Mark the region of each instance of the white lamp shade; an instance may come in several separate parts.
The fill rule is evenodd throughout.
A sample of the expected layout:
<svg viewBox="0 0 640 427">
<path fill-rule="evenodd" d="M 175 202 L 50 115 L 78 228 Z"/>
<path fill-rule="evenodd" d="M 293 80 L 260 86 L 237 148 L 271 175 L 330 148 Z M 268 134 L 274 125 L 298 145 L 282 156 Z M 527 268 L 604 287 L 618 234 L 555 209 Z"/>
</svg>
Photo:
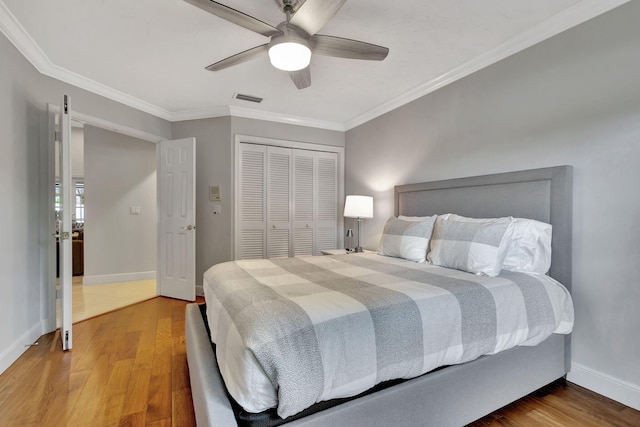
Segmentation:
<svg viewBox="0 0 640 427">
<path fill-rule="evenodd" d="M 352 218 L 373 218 L 373 197 L 369 196 L 355 195 L 347 195 L 345 203 L 344 216 Z"/>
<path fill-rule="evenodd" d="M 280 70 L 289 71 L 295 71 L 303 69 L 309 65 L 311 56 L 311 50 L 303 44 L 296 42 L 284 42 L 275 44 L 269 48 L 268 54 L 272 65 Z"/>
</svg>

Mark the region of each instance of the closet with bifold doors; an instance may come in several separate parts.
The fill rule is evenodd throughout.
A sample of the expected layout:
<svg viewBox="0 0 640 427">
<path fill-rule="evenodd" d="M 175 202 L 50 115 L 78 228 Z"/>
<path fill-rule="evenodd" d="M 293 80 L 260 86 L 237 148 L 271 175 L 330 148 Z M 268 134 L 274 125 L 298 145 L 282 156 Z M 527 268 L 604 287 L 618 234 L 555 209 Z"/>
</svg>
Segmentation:
<svg viewBox="0 0 640 427">
<path fill-rule="evenodd" d="M 248 143 L 239 143 L 236 178 L 237 192 L 237 222 L 235 241 L 235 259 L 286 257 L 300 255 L 320 255 L 322 250 L 337 248 L 338 162 L 337 153 Z"/>
</svg>

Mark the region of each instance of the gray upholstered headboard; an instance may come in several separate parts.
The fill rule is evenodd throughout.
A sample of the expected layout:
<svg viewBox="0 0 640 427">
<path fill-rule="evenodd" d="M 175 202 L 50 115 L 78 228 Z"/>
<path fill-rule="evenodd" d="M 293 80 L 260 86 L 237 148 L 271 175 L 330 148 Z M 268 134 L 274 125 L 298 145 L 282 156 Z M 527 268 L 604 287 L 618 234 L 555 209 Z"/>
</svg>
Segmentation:
<svg viewBox="0 0 640 427">
<path fill-rule="evenodd" d="M 395 215 L 419 216 L 450 213 L 479 218 L 510 216 L 534 219 L 552 224 L 553 228 L 552 247 L 552 262 L 549 274 L 570 289 L 572 276 L 572 166 L 559 166 L 553 167 L 455 179 L 396 186 L 394 205 Z"/>
</svg>

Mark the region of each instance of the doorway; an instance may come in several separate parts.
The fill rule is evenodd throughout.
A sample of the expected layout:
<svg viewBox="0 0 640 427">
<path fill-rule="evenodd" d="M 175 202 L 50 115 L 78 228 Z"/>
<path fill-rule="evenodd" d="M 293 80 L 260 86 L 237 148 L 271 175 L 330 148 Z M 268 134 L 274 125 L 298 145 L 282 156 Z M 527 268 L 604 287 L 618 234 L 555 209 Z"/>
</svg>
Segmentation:
<svg viewBox="0 0 640 427">
<path fill-rule="evenodd" d="M 74 196 L 72 206 L 73 251 L 72 318 L 73 323 L 151 298 L 156 296 L 156 244 L 157 236 L 156 141 L 134 137 L 126 133 L 105 129 L 86 120 L 73 120 L 72 137 L 72 168 Z M 56 304 L 56 319 L 60 318 L 58 305 Z M 57 205 L 57 190 L 53 198 Z"/>
</svg>

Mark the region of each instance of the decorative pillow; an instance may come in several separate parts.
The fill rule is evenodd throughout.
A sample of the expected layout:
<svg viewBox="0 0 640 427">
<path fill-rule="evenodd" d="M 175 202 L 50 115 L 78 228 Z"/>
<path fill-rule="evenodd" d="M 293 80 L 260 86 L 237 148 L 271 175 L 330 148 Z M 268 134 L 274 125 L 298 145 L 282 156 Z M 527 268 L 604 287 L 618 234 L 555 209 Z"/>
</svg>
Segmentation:
<svg viewBox="0 0 640 427">
<path fill-rule="evenodd" d="M 513 225 L 513 234 L 503 262 L 502 268 L 506 270 L 542 274 L 546 274 L 549 270 L 551 263 L 551 254 L 552 226 L 546 223 L 530 219 L 520 218 L 514 218 Z"/>
<path fill-rule="evenodd" d="M 406 221 L 417 222 L 426 220 L 432 218 L 431 216 L 408 216 L 400 215 L 399 214 L 398 219 Z"/>
<path fill-rule="evenodd" d="M 431 241 L 431 249 L 427 259 L 434 265 L 461 270 L 476 274 L 483 274 L 489 276 L 496 276 L 500 273 L 502 265 L 513 231 L 513 219 L 509 217 L 493 219 L 477 219 L 461 217 L 452 214 L 447 218 L 438 216 Z"/>
<path fill-rule="evenodd" d="M 431 236 L 437 216 L 435 215 L 421 221 L 409 221 L 403 220 L 393 217 L 390 218 L 385 225 L 379 248 L 379 254 L 388 256 L 397 257 L 416 262 L 425 262 Z"/>
<path fill-rule="evenodd" d="M 412 222 L 422 221 L 433 217 L 431 216 L 408 216 L 400 215 L 399 214 L 398 219 L 408 221 L 414 221 Z M 437 215 L 446 218 L 453 214 L 449 214 L 439 215 Z"/>
</svg>

